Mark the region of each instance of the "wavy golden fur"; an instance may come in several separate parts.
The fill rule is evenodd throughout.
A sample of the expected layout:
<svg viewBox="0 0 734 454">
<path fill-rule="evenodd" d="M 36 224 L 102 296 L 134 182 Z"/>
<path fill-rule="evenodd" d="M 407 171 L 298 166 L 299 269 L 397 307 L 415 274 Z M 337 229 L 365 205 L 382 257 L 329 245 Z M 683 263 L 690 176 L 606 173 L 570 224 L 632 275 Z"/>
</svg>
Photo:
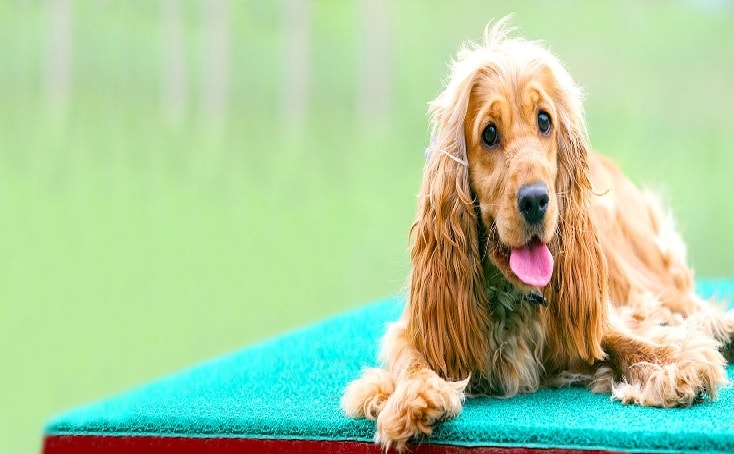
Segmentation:
<svg viewBox="0 0 734 454">
<path fill-rule="evenodd" d="M 558 60 L 538 43 L 512 37 L 505 18 L 486 30 L 484 44 L 464 47 L 452 65 L 446 88 L 430 105 L 433 139 L 429 148 L 415 221 L 412 227 L 411 272 L 407 305 L 400 320 L 389 326 L 380 351 L 384 368 L 370 369 L 347 387 L 341 404 L 347 415 L 377 420 L 376 442 L 402 451 L 410 438 L 431 433 L 436 422 L 459 415 L 465 394 L 507 396 L 534 391 L 543 386 L 585 385 L 594 392 L 606 392 L 622 402 L 661 407 L 688 406 L 706 396 L 714 400 L 718 387 L 726 383 L 724 350 L 734 331 L 734 314 L 696 296 L 684 245 L 671 220 L 652 193 L 638 190 L 612 163 L 589 149 L 580 90 Z M 533 270 L 551 266 L 547 272 Z"/>
</svg>

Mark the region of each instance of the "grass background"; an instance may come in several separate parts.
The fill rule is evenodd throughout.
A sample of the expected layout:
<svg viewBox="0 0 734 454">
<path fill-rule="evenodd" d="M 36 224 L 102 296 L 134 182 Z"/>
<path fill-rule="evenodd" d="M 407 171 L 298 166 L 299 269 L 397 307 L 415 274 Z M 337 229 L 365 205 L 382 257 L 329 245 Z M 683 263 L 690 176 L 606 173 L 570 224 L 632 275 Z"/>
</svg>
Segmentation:
<svg viewBox="0 0 734 454">
<path fill-rule="evenodd" d="M 162 51 L 160 7 L 156 2 L 108 1 L 73 1 L 73 69 L 71 95 L 66 111 L 50 107 L 40 87 L 49 19 L 46 2 L 12 1 L 0 3 L 0 360 L 0 451 L 11 453 L 38 451 L 43 421 L 52 414 L 227 351 L 402 289 L 408 270 L 407 235 L 413 216 L 427 139 L 426 103 L 440 91 L 448 60 L 463 40 L 479 37 L 487 20 L 514 11 L 523 36 L 546 41 L 588 93 L 586 105 L 593 147 L 613 157 L 635 181 L 661 189 L 678 218 L 699 276 L 734 276 L 734 211 L 731 206 L 734 45 L 734 7 L 730 1 L 519 2 L 512 6 L 490 1 L 399 1 L 389 7 L 392 94 L 388 113 L 378 121 L 360 120 L 355 111 L 360 54 L 359 10 L 352 2 L 311 0 L 312 40 L 308 121 L 301 131 L 282 121 L 277 108 L 284 63 L 281 1 L 249 0 L 230 4 L 229 104 L 225 117 L 213 123 L 203 118 L 197 101 L 203 57 L 203 35 L 198 2 L 185 2 L 186 60 L 192 101 L 181 123 L 165 122 L 160 105 Z"/>
</svg>

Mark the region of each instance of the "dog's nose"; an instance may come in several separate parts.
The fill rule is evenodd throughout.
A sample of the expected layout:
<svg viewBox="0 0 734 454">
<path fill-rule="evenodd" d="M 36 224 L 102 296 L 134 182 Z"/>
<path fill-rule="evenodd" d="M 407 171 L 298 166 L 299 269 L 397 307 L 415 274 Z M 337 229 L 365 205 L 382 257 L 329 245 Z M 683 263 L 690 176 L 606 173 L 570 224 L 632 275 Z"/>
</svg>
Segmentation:
<svg viewBox="0 0 734 454">
<path fill-rule="evenodd" d="M 540 182 L 522 186 L 518 192 L 518 207 L 520 212 L 528 223 L 533 224 L 540 222 L 543 218 L 548 206 L 549 200 L 549 194 L 548 189 L 545 183 Z"/>
</svg>

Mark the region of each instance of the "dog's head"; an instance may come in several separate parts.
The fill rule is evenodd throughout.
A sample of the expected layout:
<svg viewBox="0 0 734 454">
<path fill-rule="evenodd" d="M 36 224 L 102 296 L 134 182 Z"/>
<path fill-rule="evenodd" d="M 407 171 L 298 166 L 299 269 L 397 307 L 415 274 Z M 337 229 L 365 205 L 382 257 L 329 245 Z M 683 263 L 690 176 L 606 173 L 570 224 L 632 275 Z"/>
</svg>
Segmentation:
<svg viewBox="0 0 734 454">
<path fill-rule="evenodd" d="M 606 268 L 590 213 L 590 185 L 586 133 L 580 90 L 558 60 L 538 43 L 510 37 L 506 17 L 486 32 L 484 45 L 471 45 L 461 50 L 451 68 L 451 75 L 442 93 L 430 105 L 433 138 L 429 147 L 418 214 L 413 229 L 411 304 L 416 310 L 438 318 L 449 316 L 486 323 L 485 266 L 498 268 L 505 280 L 522 292 L 546 295 L 559 331 L 565 331 L 570 343 L 559 347 L 579 351 L 579 356 L 589 361 L 603 354 L 590 330 L 600 331 L 598 315 L 605 291 Z M 472 340 L 458 331 L 445 333 L 455 345 L 471 350 Z"/>
<path fill-rule="evenodd" d="M 506 39 L 507 29 L 502 21 L 487 33 L 484 45 L 462 50 L 452 68 L 452 76 L 446 88 L 431 105 L 436 137 L 431 155 L 434 159 L 456 158 L 455 163 L 467 166 L 470 191 L 478 210 L 478 215 L 489 238 L 488 251 L 494 264 L 510 282 L 523 289 L 544 287 L 550 282 L 554 267 L 553 248 L 557 253 L 557 240 L 560 212 L 565 205 L 562 199 L 570 196 L 568 184 L 574 179 L 574 168 L 586 165 L 585 132 L 580 91 L 558 60 L 540 45 L 520 39 Z M 589 185 L 583 178 L 573 184 Z"/>
</svg>

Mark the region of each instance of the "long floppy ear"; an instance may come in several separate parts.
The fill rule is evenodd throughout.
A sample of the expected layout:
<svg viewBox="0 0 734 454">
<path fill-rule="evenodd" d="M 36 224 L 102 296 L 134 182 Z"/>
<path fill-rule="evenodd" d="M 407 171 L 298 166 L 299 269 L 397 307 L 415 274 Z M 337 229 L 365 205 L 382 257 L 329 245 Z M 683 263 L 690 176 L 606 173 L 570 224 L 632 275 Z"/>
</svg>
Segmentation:
<svg viewBox="0 0 734 454">
<path fill-rule="evenodd" d="M 424 355 L 429 366 L 446 380 L 465 380 L 472 371 L 481 370 L 486 361 L 487 350 L 486 345 L 488 320 L 484 278 L 481 259 L 478 220 L 470 187 L 463 126 L 474 77 L 473 73 L 459 79 L 453 77 L 445 90 L 430 106 L 433 136 L 427 155 L 416 218 L 411 228 L 413 242 L 411 250 L 412 270 L 410 280 L 408 303 L 406 307 L 408 340 Z"/>
<path fill-rule="evenodd" d="M 591 204 L 592 189 L 588 159 L 589 155 L 580 91 L 565 73 L 560 79 L 562 83 L 567 78 L 558 107 L 558 173 L 556 181 L 556 191 L 559 196 L 559 234 L 557 238 L 554 278 L 549 287 L 552 306 L 550 310 L 556 332 L 550 337 L 555 350 L 573 362 L 580 360 L 589 364 L 605 356 L 600 343 L 606 327 L 607 282 L 608 276 L 607 265 L 592 215 Z M 579 355 L 574 359 L 573 351 Z"/>
</svg>

